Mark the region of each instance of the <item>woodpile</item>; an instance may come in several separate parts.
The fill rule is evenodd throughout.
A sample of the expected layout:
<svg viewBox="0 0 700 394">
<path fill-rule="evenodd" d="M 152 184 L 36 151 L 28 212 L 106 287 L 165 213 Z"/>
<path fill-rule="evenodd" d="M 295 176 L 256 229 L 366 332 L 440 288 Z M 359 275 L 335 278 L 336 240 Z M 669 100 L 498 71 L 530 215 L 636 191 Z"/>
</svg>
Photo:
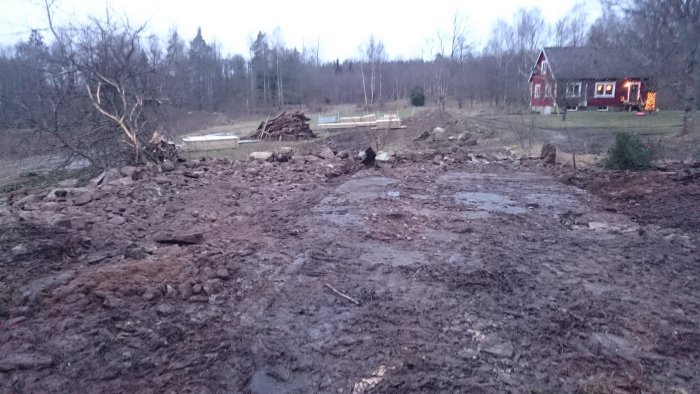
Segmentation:
<svg viewBox="0 0 700 394">
<path fill-rule="evenodd" d="M 269 140 L 282 141 L 308 139 L 316 137 L 310 128 L 308 122 L 310 120 L 303 112 L 298 111 L 291 113 L 283 112 L 276 117 L 262 122 L 253 137 L 262 140 Z"/>
</svg>

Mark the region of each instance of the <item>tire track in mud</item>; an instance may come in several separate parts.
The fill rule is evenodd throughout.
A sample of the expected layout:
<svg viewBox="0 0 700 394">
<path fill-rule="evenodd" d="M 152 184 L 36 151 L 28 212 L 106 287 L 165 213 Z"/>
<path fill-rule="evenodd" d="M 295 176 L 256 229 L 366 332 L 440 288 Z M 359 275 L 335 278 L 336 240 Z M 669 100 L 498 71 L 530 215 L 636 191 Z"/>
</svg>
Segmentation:
<svg viewBox="0 0 700 394">
<path fill-rule="evenodd" d="M 647 256 L 661 250 L 682 273 L 693 260 L 688 250 L 678 250 L 655 234 L 650 234 L 625 217 L 596 209 L 596 199 L 579 189 L 565 186 L 546 175 L 521 171 L 511 172 L 495 166 L 478 171 L 464 170 L 421 174 L 413 168 L 360 172 L 326 196 L 296 223 L 306 228 L 302 239 L 288 246 L 293 262 L 280 272 L 272 298 L 250 327 L 278 327 L 273 334 L 279 346 L 267 350 L 250 383 L 253 392 L 315 390 L 324 392 L 484 390 L 490 392 L 548 389 L 571 391 L 592 379 L 604 383 L 612 370 L 627 374 L 627 385 L 657 389 L 672 384 L 659 375 L 649 380 L 645 374 L 671 367 L 682 376 L 692 376 L 692 358 L 668 360 L 657 354 L 658 327 L 668 316 L 649 311 L 672 309 L 670 305 L 697 295 L 681 291 L 673 300 L 648 295 L 677 284 L 679 277 L 659 274 Z M 359 308 L 324 288 L 326 282 L 363 303 Z M 698 315 L 697 302 L 679 317 L 687 326 Z M 699 384 L 691 378 L 686 387 Z"/>
</svg>

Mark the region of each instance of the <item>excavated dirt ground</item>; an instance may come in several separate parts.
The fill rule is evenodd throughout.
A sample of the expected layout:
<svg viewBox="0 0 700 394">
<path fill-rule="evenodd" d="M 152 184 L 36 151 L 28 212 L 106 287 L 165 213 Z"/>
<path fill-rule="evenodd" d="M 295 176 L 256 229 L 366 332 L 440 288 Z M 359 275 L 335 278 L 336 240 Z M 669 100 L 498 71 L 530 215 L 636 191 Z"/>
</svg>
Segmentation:
<svg viewBox="0 0 700 394">
<path fill-rule="evenodd" d="M 204 161 L 161 173 L 157 168 L 137 170 L 134 176 L 106 178 L 102 185 L 11 195 L 0 209 L 0 392 L 249 392 L 258 393 L 471 392 L 700 393 L 700 281 L 700 258 L 697 225 L 670 226 L 672 221 L 641 220 L 627 209 L 643 206 L 612 198 L 581 175 L 576 179 L 531 161 L 483 159 L 461 147 L 434 159 L 432 149 L 377 168 L 366 168 L 350 159 L 306 157 L 287 163 Z M 698 196 L 696 179 L 684 196 Z"/>
</svg>

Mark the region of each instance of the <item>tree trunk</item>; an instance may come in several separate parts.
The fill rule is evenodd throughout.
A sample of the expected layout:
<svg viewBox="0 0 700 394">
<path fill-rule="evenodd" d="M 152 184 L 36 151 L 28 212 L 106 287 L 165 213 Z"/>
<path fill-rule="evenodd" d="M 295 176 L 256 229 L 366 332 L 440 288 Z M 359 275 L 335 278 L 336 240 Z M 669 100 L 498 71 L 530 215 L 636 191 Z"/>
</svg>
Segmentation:
<svg viewBox="0 0 700 394">
<path fill-rule="evenodd" d="M 368 99 L 367 95 L 365 79 L 363 67 L 363 62 L 360 62 L 361 70 L 362 81 L 364 97 L 365 105 L 366 110 L 369 111 Z"/>
<path fill-rule="evenodd" d="M 690 133 L 690 128 L 693 123 L 696 96 L 696 87 L 694 71 L 694 63 L 695 51 L 691 51 L 687 56 L 686 61 L 686 74 L 685 97 L 685 104 L 681 134 L 686 135 Z"/>
</svg>

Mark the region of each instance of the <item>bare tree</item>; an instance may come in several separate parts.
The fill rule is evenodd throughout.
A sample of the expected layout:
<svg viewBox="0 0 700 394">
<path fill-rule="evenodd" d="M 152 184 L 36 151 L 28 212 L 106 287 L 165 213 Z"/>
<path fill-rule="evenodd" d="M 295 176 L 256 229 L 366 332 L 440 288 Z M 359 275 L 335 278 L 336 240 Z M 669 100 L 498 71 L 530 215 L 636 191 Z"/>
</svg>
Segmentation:
<svg viewBox="0 0 700 394">
<path fill-rule="evenodd" d="M 585 3 L 576 3 L 568 13 L 557 21 L 554 26 L 554 41 L 555 46 L 568 47 L 580 47 L 585 45 L 588 31 L 588 15 Z"/>
<path fill-rule="evenodd" d="M 382 64 L 386 59 L 386 55 L 383 42 L 380 40 L 375 39 L 374 35 L 371 35 L 367 42 L 362 47 L 362 51 L 364 59 L 368 64 L 370 69 L 369 84 L 369 92 L 366 91 L 367 87 L 364 78 L 364 67 L 361 63 L 361 67 L 363 82 L 363 88 L 365 91 L 365 103 L 367 107 L 374 105 L 375 101 L 375 94 L 381 101 L 381 82 L 382 78 L 381 69 Z"/>
<path fill-rule="evenodd" d="M 62 73 L 71 76 L 71 95 L 86 104 L 90 103 L 106 123 L 92 116 L 82 117 L 85 121 L 73 130 L 66 130 L 64 125 L 56 127 L 56 133 L 67 145 L 76 146 L 67 141 L 89 140 L 100 143 L 87 147 L 85 156 L 94 155 L 97 148 L 101 145 L 103 160 L 119 160 L 121 150 L 115 137 L 120 133 L 133 153 L 131 161 L 157 160 L 158 155 L 154 155 L 151 140 L 164 131 L 164 123 L 158 112 L 161 101 L 159 95 L 162 91 L 160 59 L 149 59 L 148 53 L 143 44 L 145 27 L 131 28 L 127 22 L 117 24 L 108 18 L 104 21 L 93 18 L 89 24 L 59 29 L 53 25 L 52 3 L 46 0 L 45 7 L 50 29 L 56 41 L 55 57 L 63 69 Z M 78 96 L 77 86 L 82 84 L 87 94 Z M 66 100 L 67 94 L 60 99 Z M 88 130 L 81 134 L 79 130 Z M 152 50 L 151 54 L 159 52 Z"/>
<path fill-rule="evenodd" d="M 638 45 L 652 61 L 656 69 L 657 78 L 667 79 L 669 84 L 675 87 L 682 99 L 684 112 L 682 134 L 689 133 L 697 106 L 700 80 L 698 63 L 700 58 L 700 0 L 642 0 L 633 1 L 625 1 L 623 8 L 625 12 L 631 19 L 632 26 L 637 26 L 635 33 Z"/>
</svg>

